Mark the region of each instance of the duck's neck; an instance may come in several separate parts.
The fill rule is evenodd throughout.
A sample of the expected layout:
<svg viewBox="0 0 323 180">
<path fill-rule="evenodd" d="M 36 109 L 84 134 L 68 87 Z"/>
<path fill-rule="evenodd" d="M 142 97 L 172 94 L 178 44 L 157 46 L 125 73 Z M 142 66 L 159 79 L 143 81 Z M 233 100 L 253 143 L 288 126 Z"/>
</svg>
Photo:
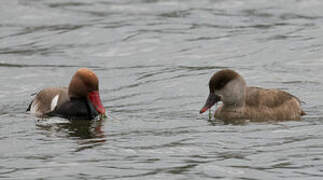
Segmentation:
<svg viewBox="0 0 323 180">
<path fill-rule="evenodd" d="M 245 105 L 246 91 L 246 84 L 244 80 L 240 77 L 228 83 L 228 84 L 224 90 L 223 93 L 223 102 L 224 108 L 229 109 L 235 109 L 243 107 Z"/>
</svg>

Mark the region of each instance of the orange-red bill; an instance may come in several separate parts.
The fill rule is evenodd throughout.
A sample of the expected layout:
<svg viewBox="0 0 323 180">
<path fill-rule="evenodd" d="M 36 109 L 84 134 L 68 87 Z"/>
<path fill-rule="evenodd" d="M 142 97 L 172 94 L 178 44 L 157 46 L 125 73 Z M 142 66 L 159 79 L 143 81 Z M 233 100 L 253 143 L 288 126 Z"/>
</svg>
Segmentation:
<svg viewBox="0 0 323 180">
<path fill-rule="evenodd" d="M 89 93 L 88 96 L 89 99 L 97 111 L 98 112 L 101 114 L 105 114 L 106 111 L 103 105 L 102 104 L 99 94 L 99 92 L 97 91 L 93 91 Z"/>
<path fill-rule="evenodd" d="M 209 107 L 203 107 L 200 111 L 200 113 L 203 113 L 209 109 Z"/>
<path fill-rule="evenodd" d="M 200 109 L 200 113 L 203 113 L 213 106 L 213 105 L 219 101 L 220 101 L 220 96 L 216 95 L 217 94 L 210 93 L 207 99 L 205 104 L 201 110 Z"/>
</svg>

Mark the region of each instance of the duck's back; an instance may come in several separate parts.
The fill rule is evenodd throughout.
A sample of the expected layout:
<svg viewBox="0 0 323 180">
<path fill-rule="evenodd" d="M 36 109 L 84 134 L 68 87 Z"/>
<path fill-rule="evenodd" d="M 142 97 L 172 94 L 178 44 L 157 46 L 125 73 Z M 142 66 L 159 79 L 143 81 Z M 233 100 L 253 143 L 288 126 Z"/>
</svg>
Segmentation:
<svg viewBox="0 0 323 180">
<path fill-rule="evenodd" d="M 305 114 L 300 105 L 300 100 L 296 97 L 284 91 L 276 89 L 265 89 L 257 87 L 247 87 L 247 91 L 245 103 L 245 114 L 248 118 L 256 120 L 296 120 L 300 119 L 301 115 Z"/>
<path fill-rule="evenodd" d="M 68 88 L 47 88 L 40 91 L 33 100 L 29 106 L 27 110 L 31 112 L 39 115 L 43 115 L 52 111 L 58 106 L 59 106 L 63 104 L 69 100 L 67 89 Z"/>
<path fill-rule="evenodd" d="M 99 114 L 95 109 L 92 104 L 88 102 L 86 98 L 69 98 L 68 93 L 68 88 L 48 88 L 40 91 L 33 100 L 29 106 L 27 110 L 28 111 L 42 117 L 45 116 L 57 116 L 65 118 L 72 120 L 86 120 L 95 118 Z"/>
</svg>

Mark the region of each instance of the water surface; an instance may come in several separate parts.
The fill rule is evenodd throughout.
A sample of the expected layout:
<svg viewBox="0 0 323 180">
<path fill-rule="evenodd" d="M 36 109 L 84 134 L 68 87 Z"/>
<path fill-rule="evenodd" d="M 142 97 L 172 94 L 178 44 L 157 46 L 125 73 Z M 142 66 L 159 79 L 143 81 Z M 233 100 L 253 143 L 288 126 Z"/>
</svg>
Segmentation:
<svg viewBox="0 0 323 180">
<path fill-rule="evenodd" d="M 198 0 L 121 0 L 117 1 L 89 0 L 4 0 L 0 5 L 0 147 L 0 178 L 7 179 L 212 179 L 216 178 L 233 179 L 321 179 L 323 175 L 323 102 L 322 94 L 323 90 L 323 3 L 319 0 L 226 0 Z M 199 111 L 208 95 L 208 80 L 213 73 L 224 68 L 231 68 L 243 75 L 249 85 L 283 89 L 299 97 L 307 114 L 302 121 L 229 124 L 216 120 L 208 120 L 207 114 L 200 115 Z M 73 73 L 80 67 L 89 67 L 100 77 L 101 98 L 110 118 L 101 122 L 70 122 L 61 118 L 39 119 L 25 112 L 32 94 L 45 87 L 67 86 Z"/>
</svg>

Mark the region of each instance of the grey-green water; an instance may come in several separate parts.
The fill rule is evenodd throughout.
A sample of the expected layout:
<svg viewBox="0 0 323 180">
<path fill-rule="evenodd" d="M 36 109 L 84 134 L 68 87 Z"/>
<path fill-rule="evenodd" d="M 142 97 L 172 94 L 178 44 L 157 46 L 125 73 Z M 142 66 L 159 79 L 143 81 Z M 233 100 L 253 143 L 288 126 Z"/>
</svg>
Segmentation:
<svg viewBox="0 0 323 180">
<path fill-rule="evenodd" d="M 3 0 L 0 4 L 0 173 L 0 179 L 211 179 L 215 178 L 234 179 L 323 179 L 323 57 L 323 2 L 319 0 L 203 0 L 199 1 L 191 0 L 109 0 Z M 208 121 L 208 114 L 199 115 L 199 111 L 208 96 L 208 80 L 213 73 L 224 68 L 231 68 L 242 74 L 249 85 L 283 89 L 299 97 L 307 114 L 302 121 L 232 124 L 225 124 L 220 121 Z M 43 88 L 53 86 L 67 86 L 73 73 L 80 67 L 89 67 L 99 75 L 102 102 L 108 111 L 109 118 L 102 122 L 90 123 L 86 122 L 72 123 L 60 118 L 41 120 L 25 112 L 32 94 Z"/>
</svg>

